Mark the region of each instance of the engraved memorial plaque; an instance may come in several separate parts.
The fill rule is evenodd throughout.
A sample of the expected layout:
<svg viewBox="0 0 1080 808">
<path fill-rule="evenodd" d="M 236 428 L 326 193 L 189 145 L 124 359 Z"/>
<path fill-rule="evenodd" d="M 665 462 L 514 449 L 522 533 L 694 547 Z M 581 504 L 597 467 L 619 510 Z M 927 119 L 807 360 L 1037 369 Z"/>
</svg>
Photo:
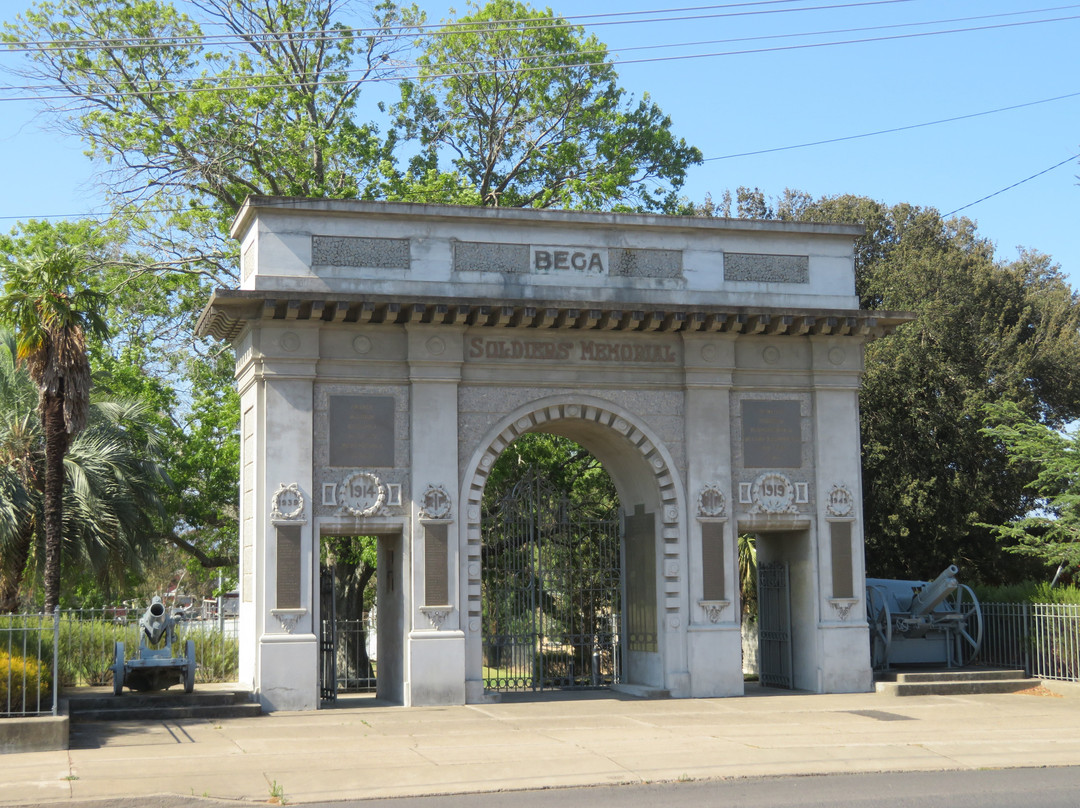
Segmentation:
<svg viewBox="0 0 1080 808">
<path fill-rule="evenodd" d="M 802 462 L 800 402 L 791 400 L 743 400 L 742 405 L 742 432 L 743 464 L 745 468 L 800 468 Z"/>
<path fill-rule="evenodd" d="M 424 526 L 425 554 L 425 605 L 432 606 L 445 605 L 449 603 L 448 573 L 448 530 L 446 524 L 429 524 Z"/>
<path fill-rule="evenodd" d="M 301 608 L 301 571 L 301 528 L 297 526 L 278 526 L 277 531 L 277 553 L 276 557 L 277 587 L 276 607 L 280 609 L 294 609 Z"/>
<path fill-rule="evenodd" d="M 394 419 L 395 399 L 391 396 L 329 396 L 329 465 L 340 467 L 393 467 L 395 438 Z"/>
</svg>

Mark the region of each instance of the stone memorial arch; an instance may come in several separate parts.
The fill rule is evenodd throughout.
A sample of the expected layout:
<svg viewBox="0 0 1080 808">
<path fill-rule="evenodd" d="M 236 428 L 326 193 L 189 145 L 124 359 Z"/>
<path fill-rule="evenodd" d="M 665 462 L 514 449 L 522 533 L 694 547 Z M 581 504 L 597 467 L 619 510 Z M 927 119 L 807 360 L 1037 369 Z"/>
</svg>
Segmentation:
<svg viewBox="0 0 1080 808">
<path fill-rule="evenodd" d="M 602 462 L 619 492 L 622 626 L 618 643 L 622 689 L 686 698 L 743 694 L 736 541 L 740 531 L 756 534 L 761 565 L 783 573 L 760 606 L 779 621 L 762 640 L 763 681 L 816 692 L 863 691 L 872 686 L 863 584 L 858 390 L 865 342 L 907 320 L 903 314 L 861 311 L 854 291 L 853 240 L 861 231 L 856 226 L 258 197 L 244 204 L 232 231 L 241 244 L 241 288 L 215 292 L 197 328 L 234 345 L 241 406 L 240 559 L 241 676 L 268 709 L 313 709 L 319 705 L 320 602 L 319 553 L 324 536 L 378 536 L 378 688 L 381 696 L 411 706 L 484 701 L 481 502 L 488 475 L 501 452 L 524 433 L 545 432 L 576 440 Z"/>
</svg>

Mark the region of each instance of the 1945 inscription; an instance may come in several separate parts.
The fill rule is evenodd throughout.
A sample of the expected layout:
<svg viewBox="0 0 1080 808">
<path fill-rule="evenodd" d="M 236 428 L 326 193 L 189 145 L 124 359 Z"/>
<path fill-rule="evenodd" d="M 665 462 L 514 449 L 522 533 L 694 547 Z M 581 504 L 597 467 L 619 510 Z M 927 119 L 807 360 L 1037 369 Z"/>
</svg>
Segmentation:
<svg viewBox="0 0 1080 808">
<path fill-rule="evenodd" d="M 672 346 L 629 342 L 601 342 L 590 340 L 565 341 L 527 340 L 522 339 L 494 340 L 481 337 L 472 337 L 469 341 L 468 359 L 554 361 L 560 362 L 571 361 L 612 363 L 642 363 L 673 364 L 677 362 L 677 354 Z"/>
</svg>

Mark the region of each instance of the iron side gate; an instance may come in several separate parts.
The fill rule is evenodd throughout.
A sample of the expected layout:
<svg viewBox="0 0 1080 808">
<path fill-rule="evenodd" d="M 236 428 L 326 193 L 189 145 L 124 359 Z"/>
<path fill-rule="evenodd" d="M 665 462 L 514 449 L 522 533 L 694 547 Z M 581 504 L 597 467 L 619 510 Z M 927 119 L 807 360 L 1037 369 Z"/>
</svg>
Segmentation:
<svg viewBox="0 0 1080 808">
<path fill-rule="evenodd" d="M 790 597 L 787 566 L 782 563 L 759 565 L 758 574 L 759 666 L 759 681 L 764 686 L 793 689 L 791 620 Z"/>
<path fill-rule="evenodd" d="M 325 705 L 330 705 L 337 701 L 337 672 L 336 663 L 337 657 L 336 634 L 336 593 L 333 569 L 323 567 L 320 573 L 320 587 L 321 621 L 319 666 L 320 702 Z"/>
<path fill-rule="evenodd" d="M 482 571 L 484 680 L 486 689 L 505 692 L 607 687 L 619 681 L 620 589 L 621 585 L 619 521 L 614 514 L 603 519 L 589 518 L 564 494 L 533 469 L 521 479 L 483 522 Z"/>
</svg>

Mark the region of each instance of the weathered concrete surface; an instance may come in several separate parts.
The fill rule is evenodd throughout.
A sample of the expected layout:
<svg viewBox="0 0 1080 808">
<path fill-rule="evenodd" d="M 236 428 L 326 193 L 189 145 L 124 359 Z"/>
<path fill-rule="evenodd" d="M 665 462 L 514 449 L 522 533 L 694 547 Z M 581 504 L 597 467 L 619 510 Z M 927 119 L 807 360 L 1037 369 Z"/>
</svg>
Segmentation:
<svg viewBox="0 0 1080 808">
<path fill-rule="evenodd" d="M 405 709 L 362 698 L 341 709 L 273 714 L 257 718 L 78 725 L 72 729 L 72 750 L 6 756 L 0 769 L 0 805 L 23 805 L 137 797 L 154 806 L 163 794 L 266 802 L 275 783 L 290 803 L 381 797 L 716 778 L 888 771 L 920 771 L 1076 765 L 1080 758 L 1080 697 L 1018 694 L 887 698 L 873 694 L 820 695 L 754 690 L 755 695 L 733 699 L 639 700 L 613 694 L 588 694 L 492 704 Z"/>
</svg>

